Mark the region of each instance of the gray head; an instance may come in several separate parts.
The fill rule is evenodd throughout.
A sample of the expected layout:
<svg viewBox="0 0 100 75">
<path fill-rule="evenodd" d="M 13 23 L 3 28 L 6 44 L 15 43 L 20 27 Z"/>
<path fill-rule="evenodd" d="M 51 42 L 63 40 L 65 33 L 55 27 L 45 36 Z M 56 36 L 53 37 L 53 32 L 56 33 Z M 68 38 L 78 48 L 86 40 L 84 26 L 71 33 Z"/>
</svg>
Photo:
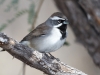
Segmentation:
<svg viewBox="0 0 100 75">
<path fill-rule="evenodd" d="M 49 19 L 48 17 L 48 21 L 47 19 L 46 23 L 55 27 L 58 27 L 64 24 L 65 25 L 69 24 L 68 23 L 68 19 L 65 17 L 67 16 L 65 16 L 60 12 L 55 12 L 57 13 L 53 13 L 50 17 Z"/>
<path fill-rule="evenodd" d="M 69 25 L 68 20 L 66 17 L 67 16 L 65 16 L 60 12 L 55 12 L 57 13 L 53 13 L 50 17 L 50 18 L 47 19 L 46 24 L 50 26 L 56 27 L 62 31 L 66 31 L 67 25 L 68 23 Z"/>
</svg>

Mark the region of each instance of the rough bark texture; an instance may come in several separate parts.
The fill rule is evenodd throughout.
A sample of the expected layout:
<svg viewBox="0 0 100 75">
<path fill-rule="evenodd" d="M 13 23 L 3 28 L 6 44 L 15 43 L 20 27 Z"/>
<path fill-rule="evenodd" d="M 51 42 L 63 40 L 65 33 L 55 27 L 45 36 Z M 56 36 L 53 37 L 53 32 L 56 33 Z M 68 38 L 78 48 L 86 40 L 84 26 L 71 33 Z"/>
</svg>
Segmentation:
<svg viewBox="0 0 100 75">
<path fill-rule="evenodd" d="M 49 57 L 51 56 L 48 56 L 45 54 L 39 52 L 32 49 L 27 46 L 23 45 L 24 44 L 19 43 L 13 39 L 9 37 L 3 33 L 0 33 L 0 47 L 1 47 L 8 52 L 13 56 L 18 59 L 30 66 L 42 71 L 45 73 L 49 75 L 88 75 L 84 73 L 83 72 L 69 66 L 60 61 L 56 60 L 58 59 L 53 59 Z"/>
<path fill-rule="evenodd" d="M 76 36 L 78 41 L 82 43 L 87 49 L 89 53 L 92 57 L 96 65 L 98 65 L 100 68 L 100 0 L 54 0 L 57 6 L 61 11 L 62 12 L 68 17 L 70 24 L 70 25 Z"/>
</svg>

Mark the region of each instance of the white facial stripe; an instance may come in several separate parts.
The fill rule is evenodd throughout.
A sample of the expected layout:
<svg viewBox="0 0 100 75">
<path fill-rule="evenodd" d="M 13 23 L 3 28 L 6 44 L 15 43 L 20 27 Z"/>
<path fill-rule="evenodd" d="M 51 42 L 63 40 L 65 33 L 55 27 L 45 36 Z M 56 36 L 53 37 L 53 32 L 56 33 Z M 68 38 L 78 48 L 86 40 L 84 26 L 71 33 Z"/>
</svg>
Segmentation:
<svg viewBox="0 0 100 75">
<path fill-rule="evenodd" d="M 65 20 L 65 19 L 55 16 L 50 18 L 53 20 L 59 20 L 60 19 Z"/>
<path fill-rule="evenodd" d="M 59 27 L 63 24 L 61 23 L 57 25 L 54 25 L 54 27 Z"/>
</svg>

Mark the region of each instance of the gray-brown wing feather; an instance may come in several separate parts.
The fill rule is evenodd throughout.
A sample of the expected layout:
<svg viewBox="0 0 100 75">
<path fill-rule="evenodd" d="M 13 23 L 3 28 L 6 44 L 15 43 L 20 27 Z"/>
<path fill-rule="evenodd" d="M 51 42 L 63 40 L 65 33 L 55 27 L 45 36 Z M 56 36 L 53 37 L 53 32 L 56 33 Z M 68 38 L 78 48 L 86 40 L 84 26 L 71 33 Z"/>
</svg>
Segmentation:
<svg viewBox="0 0 100 75">
<path fill-rule="evenodd" d="M 52 28 L 48 26 L 44 25 L 44 23 L 38 26 L 25 37 L 20 41 L 22 42 L 23 41 L 27 41 L 33 39 L 31 38 L 35 38 L 39 37 L 43 35 L 47 35 L 49 32 L 50 34 L 50 32 Z"/>
</svg>

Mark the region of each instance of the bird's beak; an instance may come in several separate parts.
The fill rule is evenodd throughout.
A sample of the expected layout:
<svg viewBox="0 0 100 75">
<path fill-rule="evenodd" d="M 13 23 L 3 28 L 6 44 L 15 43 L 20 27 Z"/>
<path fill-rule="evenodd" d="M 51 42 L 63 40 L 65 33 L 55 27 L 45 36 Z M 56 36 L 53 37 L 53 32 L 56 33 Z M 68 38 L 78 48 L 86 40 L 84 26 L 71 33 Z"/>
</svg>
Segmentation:
<svg viewBox="0 0 100 75">
<path fill-rule="evenodd" d="M 69 22 L 65 20 L 63 23 L 64 24 L 69 24 Z"/>
</svg>

